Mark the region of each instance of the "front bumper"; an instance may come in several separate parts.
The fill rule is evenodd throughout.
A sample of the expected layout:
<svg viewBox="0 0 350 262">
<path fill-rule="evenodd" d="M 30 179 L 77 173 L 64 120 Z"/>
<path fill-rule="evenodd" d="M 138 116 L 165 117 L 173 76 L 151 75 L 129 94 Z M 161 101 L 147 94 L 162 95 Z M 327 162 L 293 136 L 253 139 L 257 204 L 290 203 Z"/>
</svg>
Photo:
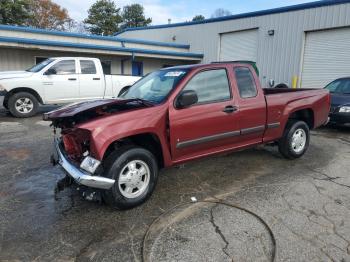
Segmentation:
<svg viewBox="0 0 350 262">
<path fill-rule="evenodd" d="M 350 113 L 342 113 L 338 112 L 336 113 L 332 113 L 329 115 L 330 119 L 330 123 L 331 122 L 342 124 L 350 123 Z"/>
<path fill-rule="evenodd" d="M 75 165 L 69 160 L 64 151 L 61 144 L 59 139 L 55 139 L 55 148 L 57 153 L 54 157 L 56 161 L 66 172 L 70 176 L 74 179 L 76 183 L 89 187 L 101 189 L 109 189 L 115 184 L 115 180 L 99 176 L 94 176 L 85 171 Z"/>
</svg>

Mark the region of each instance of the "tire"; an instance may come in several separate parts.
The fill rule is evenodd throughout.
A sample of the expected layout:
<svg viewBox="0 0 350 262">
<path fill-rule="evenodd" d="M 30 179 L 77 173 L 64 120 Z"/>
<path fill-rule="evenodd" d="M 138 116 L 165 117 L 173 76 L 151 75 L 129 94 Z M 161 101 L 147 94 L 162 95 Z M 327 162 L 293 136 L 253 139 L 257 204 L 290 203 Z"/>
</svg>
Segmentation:
<svg viewBox="0 0 350 262">
<path fill-rule="evenodd" d="M 8 102 L 8 108 L 11 114 L 16 117 L 21 118 L 31 117 L 37 113 L 38 107 L 39 105 L 37 100 L 35 96 L 27 92 L 19 92 L 10 96 Z"/>
<path fill-rule="evenodd" d="M 288 122 L 284 132 L 283 136 L 278 143 L 279 152 L 287 159 L 295 159 L 301 157 L 307 150 L 309 146 L 310 137 L 310 133 L 308 125 L 303 121 L 292 121 Z"/>
<path fill-rule="evenodd" d="M 104 164 L 105 176 L 115 180 L 115 183 L 112 188 L 103 192 L 103 198 L 106 203 L 118 209 L 129 209 L 142 204 L 150 197 L 153 192 L 157 182 L 158 174 L 158 165 L 155 156 L 149 151 L 143 148 L 132 146 L 125 146 L 115 151 L 108 156 Z M 135 164 L 135 168 L 129 169 L 133 162 Z M 145 173 L 141 171 L 145 171 L 148 173 L 143 176 L 138 174 Z M 132 192 L 128 192 L 127 188 L 132 188 Z"/>
</svg>

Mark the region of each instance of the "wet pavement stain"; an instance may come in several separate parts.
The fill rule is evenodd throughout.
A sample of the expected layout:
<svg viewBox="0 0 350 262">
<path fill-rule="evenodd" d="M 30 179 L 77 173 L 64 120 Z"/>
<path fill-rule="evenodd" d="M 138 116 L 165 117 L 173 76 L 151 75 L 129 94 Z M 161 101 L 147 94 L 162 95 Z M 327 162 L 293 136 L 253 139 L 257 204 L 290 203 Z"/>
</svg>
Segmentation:
<svg viewBox="0 0 350 262">
<path fill-rule="evenodd" d="M 310 148 L 303 158 L 293 161 L 283 159 L 274 147 L 259 147 L 245 151 L 205 159 L 186 164 L 183 168 L 171 168 L 161 172 L 156 190 L 150 200 L 142 206 L 126 211 L 117 211 L 103 204 L 83 200 L 72 186 L 55 193 L 55 186 L 65 176 L 60 169 L 49 164 L 49 156 L 52 151 L 52 129 L 42 124 L 40 115 L 30 119 L 13 119 L 0 109 L 0 123 L 14 123 L 0 130 L 0 152 L 12 152 L 0 155 L 0 261 L 141 261 L 141 250 L 144 234 L 153 220 L 165 211 L 180 203 L 188 202 L 194 195 L 198 200 L 214 197 L 221 198 L 252 210 L 262 216 L 271 227 L 277 239 L 277 261 L 350 261 L 350 154 L 350 128 L 323 128 L 312 132 Z M 151 257 L 158 260 L 169 261 L 179 258 L 210 258 L 214 261 L 230 261 L 222 249 L 237 260 L 256 261 L 269 261 L 270 243 L 265 230 L 249 217 L 239 212 L 217 207 L 213 209 L 213 220 L 229 245 L 218 234 L 210 221 L 210 207 L 202 206 L 198 208 L 186 208 L 179 211 L 172 228 L 165 227 L 163 231 L 155 236 L 155 245 L 150 247 Z"/>
<path fill-rule="evenodd" d="M 7 158 L 11 161 L 16 160 L 25 160 L 29 157 L 30 153 L 31 152 L 27 149 L 21 148 L 23 149 L 6 149 L 2 151 L 0 151 L 0 159 L 1 157 L 5 157 Z"/>
</svg>

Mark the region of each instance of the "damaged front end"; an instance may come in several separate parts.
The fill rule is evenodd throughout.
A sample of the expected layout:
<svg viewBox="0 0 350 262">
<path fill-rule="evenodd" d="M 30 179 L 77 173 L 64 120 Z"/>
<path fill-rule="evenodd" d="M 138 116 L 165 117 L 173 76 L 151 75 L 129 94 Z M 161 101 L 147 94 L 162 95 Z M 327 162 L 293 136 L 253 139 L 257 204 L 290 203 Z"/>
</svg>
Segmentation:
<svg viewBox="0 0 350 262">
<path fill-rule="evenodd" d="M 55 141 L 55 147 L 57 155 L 53 157 L 55 159 L 55 163 L 58 163 L 66 172 L 69 176 L 73 178 L 76 183 L 82 185 L 89 187 L 101 189 L 109 189 L 115 184 L 115 180 L 103 177 L 95 174 L 95 172 L 92 173 L 85 170 L 91 168 L 91 171 L 95 171 L 99 166 L 99 161 L 88 156 L 86 156 L 79 166 L 73 161 L 69 157 L 66 152 L 62 142 L 60 139 L 56 138 Z"/>
<path fill-rule="evenodd" d="M 52 164 L 59 164 L 74 181 L 80 185 L 100 189 L 109 189 L 114 185 L 115 180 L 103 177 L 103 168 L 101 162 L 97 158 L 98 155 L 95 148 L 94 142 L 91 135 L 91 131 L 80 127 L 84 123 L 117 114 L 122 112 L 144 108 L 152 105 L 138 99 L 107 99 L 105 100 L 89 101 L 72 104 L 44 114 L 43 119 L 47 121 L 51 121 L 54 129 L 61 129 L 61 136 L 55 139 L 55 153 L 51 158 Z"/>
</svg>

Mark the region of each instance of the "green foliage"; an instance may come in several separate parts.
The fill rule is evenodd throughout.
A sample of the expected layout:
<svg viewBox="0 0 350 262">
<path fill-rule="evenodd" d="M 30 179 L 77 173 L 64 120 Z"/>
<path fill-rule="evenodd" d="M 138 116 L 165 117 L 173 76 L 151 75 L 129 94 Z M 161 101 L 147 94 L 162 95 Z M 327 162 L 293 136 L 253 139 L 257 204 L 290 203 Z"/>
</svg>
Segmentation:
<svg viewBox="0 0 350 262">
<path fill-rule="evenodd" d="M 31 16 L 30 13 L 29 4 L 29 0 L 0 0 L 0 23 L 2 24 L 13 25 L 26 25 L 28 20 Z"/>
<path fill-rule="evenodd" d="M 193 17 L 192 21 L 195 21 L 193 22 L 197 21 L 201 21 L 205 20 L 205 17 L 202 15 L 197 15 Z"/>
<path fill-rule="evenodd" d="M 150 18 L 146 18 L 144 14 L 144 8 L 142 5 L 138 4 L 132 4 L 130 5 L 124 6 L 122 15 L 123 23 L 123 28 L 136 27 L 141 27 L 146 26 L 152 23 L 152 19 Z"/>
<path fill-rule="evenodd" d="M 93 34 L 104 35 L 113 35 L 114 33 L 119 31 L 119 26 L 122 22 L 122 18 L 120 14 L 120 8 L 117 8 L 114 2 L 110 0 L 98 0 L 92 5 L 88 11 L 88 17 L 84 21 L 86 28 L 89 32 Z"/>
</svg>

